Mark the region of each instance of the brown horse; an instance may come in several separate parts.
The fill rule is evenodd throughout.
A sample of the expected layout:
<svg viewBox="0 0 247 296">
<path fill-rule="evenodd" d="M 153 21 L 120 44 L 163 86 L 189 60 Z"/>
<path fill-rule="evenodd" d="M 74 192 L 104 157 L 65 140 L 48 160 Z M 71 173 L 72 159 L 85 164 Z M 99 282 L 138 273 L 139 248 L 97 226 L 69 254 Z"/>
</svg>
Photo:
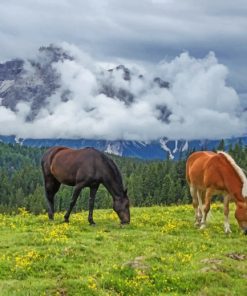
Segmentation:
<svg viewBox="0 0 247 296">
<path fill-rule="evenodd" d="M 43 157 L 41 162 L 44 180 L 45 191 L 48 207 L 48 216 L 52 221 L 54 218 L 54 197 L 62 183 L 74 187 L 72 198 L 69 208 L 64 216 L 65 222 L 69 222 L 69 217 L 72 210 L 82 189 L 86 187 L 90 187 L 89 210 L 88 220 L 91 225 L 95 224 L 93 220 L 93 213 L 95 196 L 100 184 L 103 184 L 112 196 L 113 198 L 113 208 L 119 216 L 122 224 L 128 223 L 130 222 L 129 199 L 127 195 L 127 190 L 124 189 L 121 175 L 115 163 L 103 153 L 93 148 L 88 148 L 75 150 L 65 147 L 54 147 L 47 150 Z"/>
<path fill-rule="evenodd" d="M 225 231 L 226 233 L 231 232 L 228 218 L 229 210 L 229 202 L 231 198 L 235 202 L 236 206 L 235 216 L 238 222 L 239 226 L 243 229 L 245 234 L 247 234 L 247 180 L 242 170 L 235 162 L 229 154 L 220 151 L 216 153 L 203 151 L 205 152 L 196 152 L 190 155 L 186 164 L 186 175 L 187 181 L 190 187 L 190 191 L 192 196 L 196 219 L 196 225 L 200 226 L 201 229 L 205 227 L 207 215 L 210 209 L 211 196 L 217 194 L 222 194 L 224 197 Z"/>
</svg>

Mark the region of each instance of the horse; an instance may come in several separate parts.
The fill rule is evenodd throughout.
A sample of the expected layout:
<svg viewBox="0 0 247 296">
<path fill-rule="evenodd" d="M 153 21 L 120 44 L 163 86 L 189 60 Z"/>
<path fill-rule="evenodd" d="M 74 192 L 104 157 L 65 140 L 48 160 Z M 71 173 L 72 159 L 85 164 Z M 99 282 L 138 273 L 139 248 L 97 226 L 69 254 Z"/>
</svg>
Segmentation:
<svg viewBox="0 0 247 296">
<path fill-rule="evenodd" d="M 73 149 L 67 147 L 57 146 L 49 149 L 45 152 L 42 158 L 41 163 L 44 181 L 45 192 L 48 208 L 48 216 L 50 220 L 54 220 L 54 197 L 62 184 L 70 186 L 74 186 L 74 188 L 70 205 L 64 217 L 64 222 L 69 222 L 69 216 L 75 204 L 82 189 L 86 187 L 90 187 L 89 210 L 88 221 L 90 225 L 94 225 L 93 215 L 94 203 L 95 197 L 100 184 L 103 184 L 113 198 L 113 209 L 117 214 L 122 224 L 126 224 L 130 223 L 129 199 L 127 193 L 127 189 L 124 189 L 121 173 L 114 161 L 101 152 L 93 148 Z"/>
<path fill-rule="evenodd" d="M 207 215 L 210 209 L 211 199 L 213 195 L 220 194 L 224 196 L 224 213 L 225 217 L 224 228 L 226 233 L 231 232 L 228 216 L 229 214 L 229 203 L 231 199 L 236 203 L 235 217 L 241 229 L 247 234 L 247 179 L 241 168 L 237 165 L 233 158 L 227 153 L 219 151 L 217 153 L 209 151 L 193 152 L 188 158 L 186 164 L 186 178 L 189 186 L 195 212 L 195 225 L 199 226 L 201 229 L 205 228 Z"/>
</svg>

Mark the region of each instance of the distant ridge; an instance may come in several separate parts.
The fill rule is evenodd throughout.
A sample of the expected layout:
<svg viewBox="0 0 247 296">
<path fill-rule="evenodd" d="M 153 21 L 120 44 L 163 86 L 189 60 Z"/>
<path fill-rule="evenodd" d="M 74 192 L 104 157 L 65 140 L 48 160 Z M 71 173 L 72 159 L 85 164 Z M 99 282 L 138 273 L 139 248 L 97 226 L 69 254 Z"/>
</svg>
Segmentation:
<svg viewBox="0 0 247 296">
<path fill-rule="evenodd" d="M 0 136 L 0 141 L 6 143 L 22 145 L 33 147 L 46 147 L 62 145 L 74 148 L 80 148 L 89 146 L 111 154 L 122 156 L 139 158 L 144 160 L 167 159 L 172 159 L 176 160 L 184 158 L 188 155 L 189 152 L 196 150 L 217 150 L 222 140 L 190 140 L 192 141 L 180 140 L 175 141 L 173 140 L 162 139 L 155 141 L 144 142 L 142 141 L 128 141 L 122 140 L 114 141 L 86 139 L 29 139 L 31 138 L 23 139 L 18 138 L 15 136 Z M 230 147 L 238 144 L 246 146 L 247 144 L 247 136 L 243 137 L 227 139 L 224 139 L 225 150 L 228 151 Z"/>
</svg>

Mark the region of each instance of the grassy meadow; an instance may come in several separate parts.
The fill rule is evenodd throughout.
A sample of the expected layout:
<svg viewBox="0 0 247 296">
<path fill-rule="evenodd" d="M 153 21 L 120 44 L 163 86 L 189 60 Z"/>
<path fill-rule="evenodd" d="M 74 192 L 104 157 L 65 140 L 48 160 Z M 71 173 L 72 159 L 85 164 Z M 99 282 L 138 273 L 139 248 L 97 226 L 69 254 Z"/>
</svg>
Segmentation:
<svg viewBox="0 0 247 296">
<path fill-rule="evenodd" d="M 222 204 L 215 203 L 212 208 L 212 214 L 206 230 L 199 230 L 193 226 L 194 220 L 194 213 L 191 205 L 181 206 L 141 208 L 131 208 L 131 225 L 121 227 L 115 213 L 111 210 L 95 210 L 94 215 L 96 226 L 89 226 L 87 222 L 87 212 L 72 214 L 69 224 L 62 223 L 64 214 L 56 214 L 54 222 L 49 222 L 46 214 L 34 215 L 27 213 L 24 209 L 20 209 L 18 215 L 11 216 L 0 214 L 0 295 L 65 295 L 181 295 L 246 295 L 247 287 L 247 237 L 242 234 L 235 222 L 233 204 L 231 208 L 231 220 L 232 232 L 229 236 L 224 233 L 223 226 L 223 209 Z"/>
</svg>

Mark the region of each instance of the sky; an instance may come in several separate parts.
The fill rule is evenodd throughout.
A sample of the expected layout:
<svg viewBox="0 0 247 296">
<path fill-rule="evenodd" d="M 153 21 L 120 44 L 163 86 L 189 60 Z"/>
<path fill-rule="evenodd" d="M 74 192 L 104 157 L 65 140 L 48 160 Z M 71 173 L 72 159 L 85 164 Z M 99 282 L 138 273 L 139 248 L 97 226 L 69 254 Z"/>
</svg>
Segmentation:
<svg viewBox="0 0 247 296">
<path fill-rule="evenodd" d="M 247 105 L 247 64 L 246 60 L 247 44 L 246 30 L 247 26 L 247 4 L 245 0 L 228 1 L 224 0 L 189 0 L 185 1 L 173 0 L 103 0 L 99 1 L 93 0 L 44 0 L 40 1 L 22 0 L 0 0 L 0 62 L 17 57 L 27 58 L 34 55 L 40 46 L 52 43 L 61 44 L 73 51 L 81 52 L 81 56 L 77 60 L 77 65 L 68 64 L 59 66 L 64 84 L 68 84 L 75 96 L 70 109 L 57 103 L 57 98 L 51 98 L 54 114 L 60 114 L 60 117 L 47 118 L 45 111 L 40 116 L 39 121 L 25 127 L 33 137 L 33 126 L 49 119 L 54 128 L 47 136 L 52 137 L 56 134 L 65 137 L 101 137 L 115 139 L 119 138 L 147 140 L 162 136 L 196 138 L 221 138 L 246 133 L 247 121 L 244 109 Z M 139 97 L 133 108 L 129 109 L 105 98 L 91 96 L 99 65 L 106 68 L 120 63 L 147 73 L 152 73 L 171 82 L 171 89 L 165 94 L 161 94 L 154 90 L 146 90 L 146 96 L 141 96 L 137 86 L 129 86 Z M 102 118 L 102 126 L 89 133 L 79 131 L 86 122 L 78 118 L 68 129 L 66 134 L 61 134 L 57 122 L 65 122 L 73 117 L 73 110 L 83 109 L 81 115 L 85 116 L 84 103 L 77 101 L 80 94 L 88 94 L 91 103 L 103 106 L 108 103 L 108 110 L 115 110 L 109 113 L 99 106 L 96 118 L 93 114 L 88 123 L 91 127 L 97 125 L 97 118 Z M 20 106 L 20 113 L 16 116 L 0 107 L 1 123 L 6 123 L 9 128 L 8 132 L 24 132 L 15 129 L 23 119 L 27 107 Z M 155 116 L 153 103 L 160 100 L 168 105 L 173 112 L 169 125 L 159 122 Z M 76 80 L 66 74 L 68 70 L 78 72 L 78 66 L 82 69 Z M 85 79 L 88 84 L 87 89 L 79 87 Z M 126 124 L 124 118 L 129 117 L 133 118 Z M 105 120 L 107 116 L 112 120 Z M 120 83 L 117 79 L 114 83 Z M 83 58 L 87 55 L 88 59 Z"/>
</svg>

